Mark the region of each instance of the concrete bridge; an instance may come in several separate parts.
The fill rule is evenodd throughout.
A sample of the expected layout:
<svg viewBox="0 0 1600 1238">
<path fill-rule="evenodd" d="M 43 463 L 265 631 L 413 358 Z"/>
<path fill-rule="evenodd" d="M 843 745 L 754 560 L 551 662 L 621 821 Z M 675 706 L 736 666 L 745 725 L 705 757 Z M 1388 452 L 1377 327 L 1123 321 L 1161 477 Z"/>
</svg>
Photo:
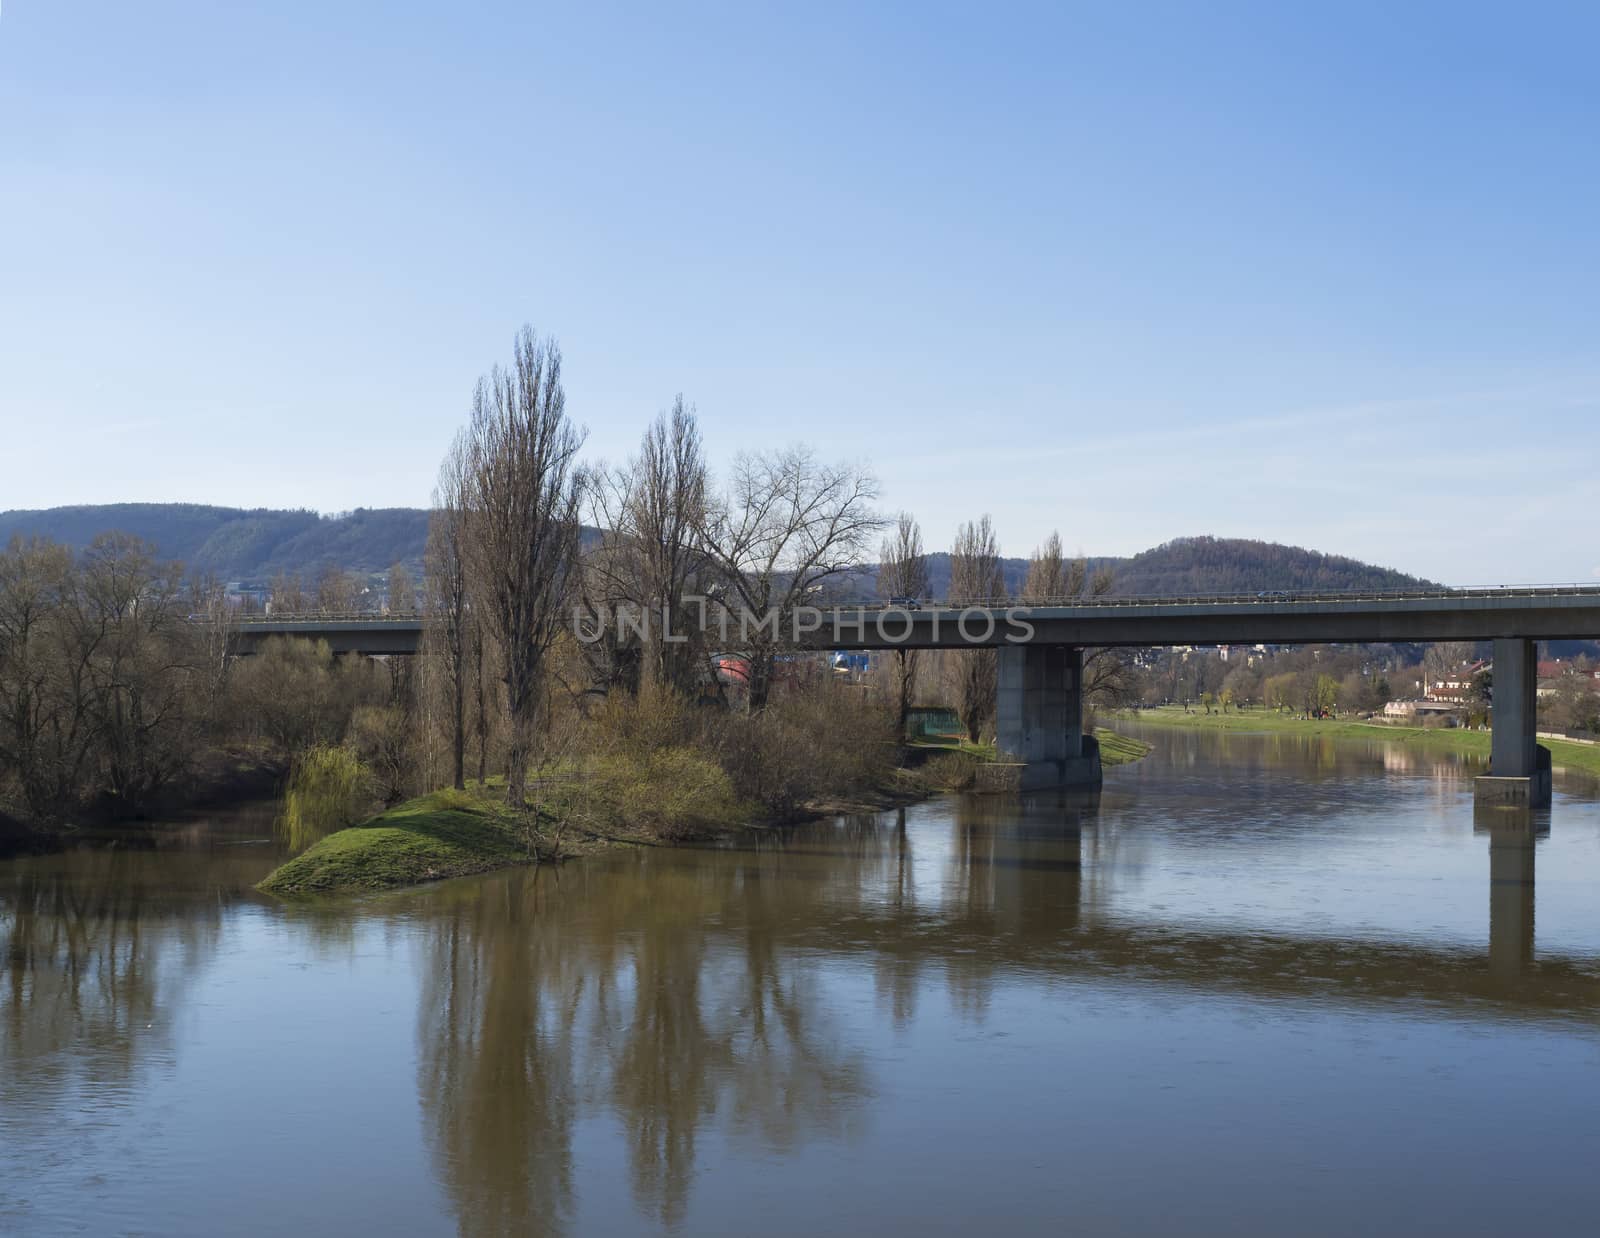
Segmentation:
<svg viewBox="0 0 1600 1238">
<path fill-rule="evenodd" d="M 1023 762 L 1023 788 L 1099 785 L 1101 775 L 1097 745 L 1083 733 L 1081 684 L 1084 648 L 1238 644 L 1387 643 L 1462 641 L 1493 642 L 1495 719 L 1490 774 L 1478 782 L 1483 801 L 1542 806 L 1551 800 L 1549 752 L 1538 745 L 1535 732 L 1535 641 L 1600 638 L 1600 587 L 1557 586 L 1495 589 L 1450 589 L 1379 593 L 1279 593 L 1123 599 L 1106 598 L 1023 604 L 999 600 L 905 608 L 867 605 L 806 608 L 787 619 L 785 635 L 801 647 L 819 650 L 874 650 L 990 647 L 999 653 L 998 746 Z M 424 621 L 415 614 L 250 617 L 239 622 L 235 647 L 248 653 L 271 635 L 324 639 L 337 653 L 402 654 L 417 651 Z"/>
<path fill-rule="evenodd" d="M 266 641 L 275 637 L 291 637 L 326 642 L 335 654 L 355 653 L 374 656 L 415 654 L 420 648 L 425 622 L 420 613 L 377 614 L 328 612 L 263 616 L 244 616 L 236 620 L 231 637 L 231 648 L 238 655 L 254 655 Z"/>
</svg>

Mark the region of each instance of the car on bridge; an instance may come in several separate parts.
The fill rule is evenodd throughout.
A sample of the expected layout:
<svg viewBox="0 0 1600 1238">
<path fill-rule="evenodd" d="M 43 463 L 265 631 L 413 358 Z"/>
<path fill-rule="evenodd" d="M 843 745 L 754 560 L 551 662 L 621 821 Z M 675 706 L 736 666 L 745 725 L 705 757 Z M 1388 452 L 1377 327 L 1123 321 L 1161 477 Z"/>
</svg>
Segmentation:
<svg viewBox="0 0 1600 1238">
<path fill-rule="evenodd" d="M 921 603 L 920 598 L 904 596 L 895 596 L 888 600 L 889 607 L 907 610 L 921 610 Z"/>
</svg>

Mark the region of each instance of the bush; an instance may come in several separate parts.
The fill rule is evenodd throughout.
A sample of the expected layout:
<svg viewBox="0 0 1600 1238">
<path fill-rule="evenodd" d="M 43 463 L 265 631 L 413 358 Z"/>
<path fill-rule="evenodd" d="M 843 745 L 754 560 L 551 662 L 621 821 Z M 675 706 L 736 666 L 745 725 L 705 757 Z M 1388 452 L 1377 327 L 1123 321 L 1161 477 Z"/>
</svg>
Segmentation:
<svg viewBox="0 0 1600 1238">
<path fill-rule="evenodd" d="M 352 749 L 342 745 L 315 745 L 300 755 L 292 765 L 278 827 L 294 850 L 301 851 L 330 834 L 362 820 L 370 803 L 372 788 L 370 773 Z"/>
<path fill-rule="evenodd" d="M 597 810 L 631 827 L 642 828 L 664 839 L 681 839 L 738 824 L 743 814 L 727 774 L 713 762 L 690 748 L 670 747 L 656 750 L 641 758 L 614 756 L 596 760 L 588 785 Z"/>
<path fill-rule="evenodd" d="M 823 681 L 779 691 L 765 708 L 749 715 L 696 705 L 679 695 L 647 686 L 636 698 L 617 692 L 592 712 L 582 733 L 597 801 L 588 811 L 616 814 L 668 838 L 738 820 L 744 807 L 772 820 L 796 818 L 812 802 L 848 796 L 888 781 L 898 760 L 893 716 L 858 686 Z M 693 799 L 704 796 L 706 805 L 697 809 Z"/>
<path fill-rule="evenodd" d="M 968 752 L 953 751 L 933 757 L 924 764 L 920 771 L 922 777 L 929 786 L 944 791 L 957 791 L 970 789 L 974 785 L 981 760 Z"/>
<path fill-rule="evenodd" d="M 591 749 L 643 759 L 660 750 L 694 743 L 703 727 L 699 713 L 682 695 L 646 683 L 637 696 L 615 691 L 593 713 L 589 726 Z"/>
<path fill-rule="evenodd" d="M 884 783 L 892 774 L 898 752 L 891 712 L 856 687 L 823 681 L 781 694 L 755 715 L 727 717 L 710 741 L 738 796 L 757 805 L 766 815 L 781 820 L 797 817 L 808 802 L 851 795 Z"/>
<path fill-rule="evenodd" d="M 404 801 L 413 788 L 416 760 L 412 721 L 405 710 L 395 705 L 362 705 L 355 709 L 349 724 L 348 741 L 371 774 L 374 791 L 387 808 Z"/>
</svg>

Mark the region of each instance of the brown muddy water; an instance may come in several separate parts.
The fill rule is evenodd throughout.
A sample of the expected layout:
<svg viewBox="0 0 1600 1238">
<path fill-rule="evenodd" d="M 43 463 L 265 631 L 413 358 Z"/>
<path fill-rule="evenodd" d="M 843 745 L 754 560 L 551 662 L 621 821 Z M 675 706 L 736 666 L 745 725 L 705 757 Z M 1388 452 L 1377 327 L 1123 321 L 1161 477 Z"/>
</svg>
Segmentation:
<svg viewBox="0 0 1600 1238">
<path fill-rule="evenodd" d="M 1384 745 L 1162 730 L 1146 761 L 1111 771 L 1099 797 L 956 798 L 706 847 L 639 850 L 354 901 L 294 906 L 251 892 L 278 859 L 266 805 L 156 830 L 152 850 L 88 851 L 0 863 L 0 1231 L 30 1234 L 1065 1234 L 1595 1234 L 1600 1219 L 1600 801 L 1591 783 L 1563 784 L 1548 815 L 1474 815 L 1470 764 Z"/>
</svg>

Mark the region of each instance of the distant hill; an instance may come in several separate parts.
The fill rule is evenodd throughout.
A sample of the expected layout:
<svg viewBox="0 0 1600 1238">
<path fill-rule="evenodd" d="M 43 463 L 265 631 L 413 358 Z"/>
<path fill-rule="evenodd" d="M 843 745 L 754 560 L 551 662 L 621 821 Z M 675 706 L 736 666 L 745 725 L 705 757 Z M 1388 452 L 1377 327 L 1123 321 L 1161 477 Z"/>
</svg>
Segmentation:
<svg viewBox="0 0 1600 1238">
<path fill-rule="evenodd" d="M 187 504 L 115 504 L 0 513 L 0 545 L 15 534 L 44 536 L 79 547 L 104 530 L 129 532 L 155 544 L 163 555 L 226 579 L 259 579 L 283 570 L 311 577 L 328 564 L 356 572 L 382 572 L 398 561 L 420 568 L 428 520 L 427 511 L 413 508 L 361 509 L 328 517 L 306 510 L 241 509 Z M 1255 592 L 1272 588 L 1293 591 L 1427 587 L 1431 582 L 1345 557 L 1262 541 L 1194 537 L 1174 540 L 1128 558 L 1090 558 L 1091 570 L 1111 569 L 1115 578 L 1114 593 L 1125 596 Z M 931 595 L 945 597 L 950 583 L 949 555 L 942 552 L 930 556 Z M 1026 559 L 1006 559 L 1004 569 L 1008 591 L 1020 590 L 1027 568 Z M 873 590 L 870 568 L 857 579 L 866 593 Z"/>
<path fill-rule="evenodd" d="M 1130 557 L 1089 557 L 1090 574 L 1108 570 L 1113 574 L 1113 593 L 1119 596 L 1167 596 L 1206 593 L 1253 593 L 1265 590 L 1307 591 L 1382 590 L 1434 587 L 1430 581 L 1352 559 L 1270 542 L 1200 536 L 1173 540 Z M 931 595 L 942 598 L 948 591 L 950 576 L 949 554 L 942 552 L 929 555 Z M 1029 564 L 1025 558 L 1007 558 L 1002 563 L 1007 590 L 1014 594 L 1022 588 Z"/>
<path fill-rule="evenodd" d="M 116 504 L 0 512 L 0 544 L 17 534 L 45 536 L 65 544 L 82 547 L 100 533 L 113 530 L 134 534 L 155 545 L 161 555 L 229 580 L 268 577 L 282 570 L 311 577 L 328 563 L 355 572 L 382 572 L 398 561 L 419 568 L 426 537 L 428 512 L 417 508 L 363 509 L 327 517 L 308 510 L 241 509 L 189 504 Z"/>
<path fill-rule="evenodd" d="M 1225 539 L 1203 536 L 1172 540 L 1127 559 L 1102 561 L 1115 572 L 1116 593 L 1130 595 L 1176 595 L 1198 593 L 1249 593 L 1272 589 L 1292 591 L 1341 590 L 1390 590 L 1437 587 L 1434 582 L 1349 558 L 1275 543 L 1246 539 Z"/>
</svg>

